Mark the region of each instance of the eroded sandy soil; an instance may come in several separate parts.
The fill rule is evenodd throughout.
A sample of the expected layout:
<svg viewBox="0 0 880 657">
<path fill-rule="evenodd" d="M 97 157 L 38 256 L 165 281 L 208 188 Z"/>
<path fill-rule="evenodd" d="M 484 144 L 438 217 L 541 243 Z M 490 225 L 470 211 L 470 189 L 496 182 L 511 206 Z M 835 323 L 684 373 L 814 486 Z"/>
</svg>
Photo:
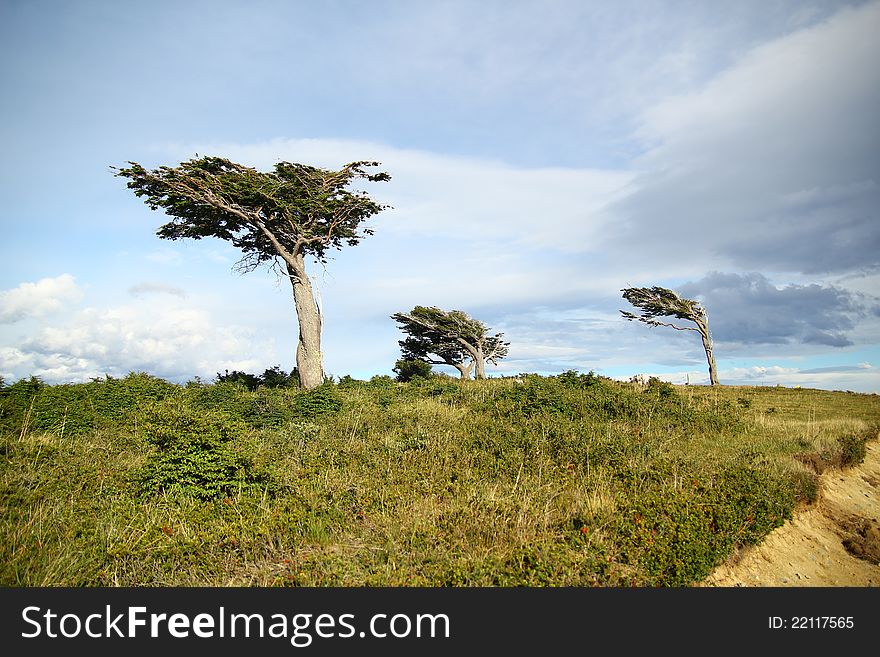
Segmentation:
<svg viewBox="0 0 880 657">
<path fill-rule="evenodd" d="M 822 473 L 819 501 L 808 509 L 796 512 L 791 521 L 773 531 L 760 545 L 744 549 L 727 563 L 719 567 L 703 582 L 703 586 L 880 586 L 880 443 L 875 440 L 868 443 L 866 458 L 862 464 L 845 470 L 832 469 Z"/>
</svg>

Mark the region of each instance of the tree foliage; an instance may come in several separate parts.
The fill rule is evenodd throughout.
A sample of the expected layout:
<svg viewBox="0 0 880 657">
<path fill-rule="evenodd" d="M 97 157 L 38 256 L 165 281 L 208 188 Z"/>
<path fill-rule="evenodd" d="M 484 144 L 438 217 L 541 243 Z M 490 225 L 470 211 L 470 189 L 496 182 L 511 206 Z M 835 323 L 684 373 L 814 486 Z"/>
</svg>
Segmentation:
<svg viewBox="0 0 880 657">
<path fill-rule="evenodd" d="M 503 332 L 489 336 L 486 325 L 459 310 L 444 311 L 436 307 L 417 306 L 411 311 L 390 316 L 399 324 L 399 328 L 409 336 L 399 342 L 405 359 L 417 359 L 432 364 L 450 365 L 458 369 L 462 379 L 469 378 L 472 371 L 476 369 L 476 378 L 485 378 L 485 361 L 494 364 L 508 354 L 509 343 L 502 340 Z"/>
<path fill-rule="evenodd" d="M 656 317 L 673 317 L 697 322 L 699 318 L 705 318 L 705 311 L 699 302 L 681 297 L 671 290 L 656 286 L 649 288 L 627 288 L 622 290 L 624 298 L 634 306 L 643 310 L 638 315 L 625 311 L 620 311 L 625 319 L 640 321 L 652 326 L 670 326 L 679 330 L 697 330 L 693 327 L 680 327 L 659 321 Z"/>
<path fill-rule="evenodd" d="M 621 310 L 622 317 L 630 321 L 638 321 L 651 326 L 665 326 L 682 331 L 697 331 L 701 336 L 709 367 L 710 383 L 715 386 L 718 382 L 711 337 L 709 330 L 707 314 L 700 302 L 680 297 L 674 291 L 661 287 L 628 288 L 622 289 L 623 297 L 642 312 L 638 314 Z M 695 326 L 681 326 L 671 322 L 660 321 L 657 317 L 670 317 L 693 322 Z"/>
<path fill-rule="evenodd" d="M 364 191 L 352 191 L 349 186 L 359 178 L 374 182 L 390 180 L 390 175 L 384 172 L 371 173 L 369 169 L 380 163 L 364 161 L 353 162 L 336 171 L 291 162 L 278 162 L 272 172 L 262 172 L 219 157 L 200 157 L 182 163 L 176 167 L 162 166 L 151 171 L 134 162 L 117 170 L 116 175 L 128 178 L 127 186 L 153 210 L 161 209 L 173 219 L 158 229 L 159 238 L 172 239 L 215 237 L 228 241 L 245 254 L 240 263 L 246 271 L 280 256 L 309 255 L 324 262 L 330 249 L 356 245 L 364 237 L 373 233 L 372 229 L 360 227 L 364 220 L 388 207 L 375 202 Z"/>
</svg>

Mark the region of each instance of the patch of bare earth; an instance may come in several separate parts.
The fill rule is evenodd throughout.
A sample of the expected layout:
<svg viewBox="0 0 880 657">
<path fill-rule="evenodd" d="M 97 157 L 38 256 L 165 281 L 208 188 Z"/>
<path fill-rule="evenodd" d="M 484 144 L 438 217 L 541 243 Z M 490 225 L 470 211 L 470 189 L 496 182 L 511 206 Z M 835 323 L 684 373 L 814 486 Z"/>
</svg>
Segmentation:
<svg viewBox="0 0 880 657">
<path fill-rule="evenodd" d="M 795 512 L 791 521 L 771 532 L 761 544 L 741 550 L 726 563 L 720 566 L 703 582 L 702 586 L 827 586 L 836 587 L 859 586 L 880 586 L 880 445 L 876 440 L 868 443 L 866 457 L 861 464 L 844 470 L 834 469 L 825 471 L 820 478 L 820 492 L 818 502 L 807 509 Z"/>
</svg>

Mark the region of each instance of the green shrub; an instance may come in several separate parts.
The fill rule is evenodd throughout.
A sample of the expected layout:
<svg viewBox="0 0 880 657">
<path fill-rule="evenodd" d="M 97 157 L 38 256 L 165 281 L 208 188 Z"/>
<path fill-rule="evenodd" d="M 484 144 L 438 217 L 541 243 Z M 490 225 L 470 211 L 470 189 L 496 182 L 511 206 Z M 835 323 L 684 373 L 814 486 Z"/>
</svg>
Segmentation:
<svg viewBox="0 0 880 657">
<path fill-rule="evenodd" d="M 213 499 L 256 484 L 266 483 L 265 476 L 252 472 L 251 461 L 235 450 L 231 443 L 243 437 L 247 429 L 244 424 L 219 411 L 194 410 L 179 398 L 156 404 L 145 411 L 139 429 L 154 449 L 140 473 L 140 490 L 142 494 L 181 494 L 202 499 Z"/>
<path fill-rule="evenodd" d="M 460 401 L 463 397 L 462 387 L 456 380 L 449 377 L 439 376 L 432 376 L 431 378 L 425 379 L 415 379 L 412 383 L 420 393 L 447 401 Z"/>
<path fill-rule="evenodd" d="M 45 383 L 38 377 L 33 376 L 28 379 L 22 379 L 0 390 L 0 428 L 5 431 L 22 431 L 25 424 L 30 422 L 33 413 L 33 409 L 41 390 L 45 389 Z"/>
<path fill-rule="evenodd" d="M 280 364 L 266 369 L 260 378 L 260 385 L 269 388 L 299 387 L 299 377 L 297 368 L 294 368 L 290 373 L 286 373 L 280 368 Z"/>
<path fill-rule="evenodd" d="M 207 411 L 216 410 L 221 410 L 234 418 L 244 421 L 245 417 L 251 412 L 252 402 L 252 395 L 243 383 L 236 381 L 226 381 L 210 385 L 187 385 L 184 395 L 190 405 L 195 409 Z"/>
<path fill-rule="evenodd" d="M 650 394 L 655 394 L 662 398 L 675 397 L 675 388 L 671 383 L 665 382 L 655 377 L 649 377 L 648 384 L 645 393 Z"/>
<path fill-rule="evenodd" d="M 577 388 L 587 388 L 600 382 L 604 377 L 598 376 L 591 370 L 586 374 L 580 374 L 575 370 L 567 370 L 556 376 L 557 380 L 567 386 Z"/>
<path fill-rule="evenodd" d="M 182 388 L 160 378 L 141 372 L 133 372 L 120 379 L 116 379 L 109 376 L 102 380 L 92 380 L 86 387 L 95 409 L 102 422 L 102 426 L 111 426 L 121 420 L 125 421 L 136 411 L 146 405 L 163 400 L 179 393 Z"/>
<path fill-rule="evenodd" d="M 340 389 L 347 390 L 352 389 L 364 384 L 365 382 L 355 379 L 349 375 L 343 375 L 339 380 L 337 385 Z"/>
<path fill-rule="evenodd" d="M 397 375 L 397 380 L 401 382 L 408 382 L 418 378 L 429 378 L 432 373 L 432 365 L 419 359 L 398 359 L 395 364 L 393 370 Z"/>
<path fill-rule="evenodd" d="M 811 504 L 817 501 L 819 496 L 819 478 L 818 473 L 806 470 L 796 471 L 792 474 L 792 478 L 795 491 L 795 497 L 797 501 L 802 503 Z"/>
<path fill-rule="evenodd" d="M 373 388 L 383 388 L 394 387 L 395 383 L 391 377 L 387 375 L 374 375 L 368 382 L 369 386 Z"/>
<path fill-rule="evenodd" d="M 869 438 L 877 435 L 876 427 L 866 432 L 859 434 L 846 434 L 837 439 L 840 447 L 840 462 L 842 466 L 847 466 L 857 464 L 862 462 L 866 455 L 866 443 Z"/>
<path fill-rule="evenodd" d="M 626 496 L 628 505 L 614 520 L 615 538 L 621 561 L 635 569 L 637 584 L 669 586 L 682 586 L 705 578 L 714 567 L 729 554 L 735 545 L 755 543 L 790 517 L 794 506 L 794 490 L 786 478 L 744 466 L 735 465 L 723 468 L 710 479 L 701 479 L 697 474 L 683 475 L 688 484 L 671 491 L 662 485 L 663 475 L 654 478 L 642 476 L 630 479 Z"/>
<path fill-rule="evenodd" d="M 290 391 L 263 388 L 247 395 L 248 403 L 242 418 L 251 427 L 260 429 L 265 428 L 277 428 L 296 418 L 298 414 L 296 405 L 298 397 Z"/>
<path fill-rule="evenodd" d="M 311 418 L 336 413 L 343 407 L 342 398 L 332 383 L 325 383 L 311 390 L 302 392 L 293 399 L 293 407 L 300 416 Z"/>
<path fill-rule="evenodd" d="M 235 383 L 239 384 L 248 390 L 252 391 L 257 389 L 261 382 L 259 377 L 255 375 L 241 371 L 233 370 L 230 374 L 229 370 L 225 370 L 223 374 L 217 373 L 216 380 L 217 383 Z"/>
</svg>

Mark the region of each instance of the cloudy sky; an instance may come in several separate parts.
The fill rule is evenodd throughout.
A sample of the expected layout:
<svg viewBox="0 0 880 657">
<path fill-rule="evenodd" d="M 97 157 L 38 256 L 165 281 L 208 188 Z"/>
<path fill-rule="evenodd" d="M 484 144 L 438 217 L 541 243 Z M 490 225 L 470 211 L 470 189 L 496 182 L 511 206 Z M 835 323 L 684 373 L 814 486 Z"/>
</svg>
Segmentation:
<svg viewBox="0 0 880 657">
<path fill-rule="evenodd" d="M 265 169 L 282 160 L 335 168 L 354 160 L 379 160 L 393 180 L 370 186 L 372 197 L 393 207 L 370 220 L 376 235 L 312 269 L 325 309 L 325 369 L 334 376 L 391 374 L 401 336 L 389 316 L 419 304 L 461 309 L 507 335 L 511 355 L 491 373 L 589 371 L 622 378 L 645 372 L 676 382 L 706 383 L 705 355 L 695 334 L 622 321 L 622 287 L 661 285 L 702 300 L 708 311 L 722 383 L 880 391 L 880 2 L 809 0 L 679 1 L 405 1 L 68 2 L 0 0 L 0 223 L 0 375 L 8 382 L 33 374 L 55 383 L 144 370 L 176 381 L 212 377 L 220 370 L 294 366 L 296 323 L 289 284 L 267 270 L 236 274 L 237 251 L 222 241 L 167 242 L 154 235 L 164 216 L 150 211 L 109 168 L 132 160 L 152 168 L 209 153 Z"/>
</svg>

